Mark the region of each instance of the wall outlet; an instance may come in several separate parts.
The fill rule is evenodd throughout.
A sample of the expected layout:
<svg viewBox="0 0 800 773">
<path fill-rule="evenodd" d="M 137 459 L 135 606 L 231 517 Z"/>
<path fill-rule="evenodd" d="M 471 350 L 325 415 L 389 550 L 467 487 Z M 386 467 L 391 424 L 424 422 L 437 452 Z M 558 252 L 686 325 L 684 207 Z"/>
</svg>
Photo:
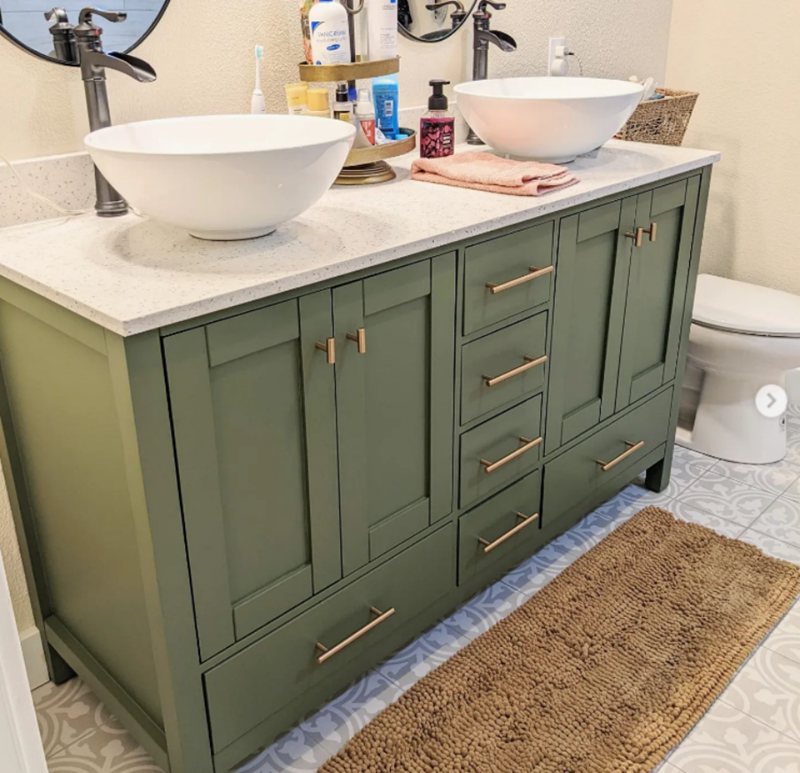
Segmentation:
<svg viewBox="0 0 800 773">
<path fill-rule="evenodd" d="M 547 65 L 546 75 L 551 76 L 562 76 L 568 74 L 568 63 L 565 54 L 567 50 L 567 39 L 563 36 L 554 36 L 549 38 Z"/>
</svg>

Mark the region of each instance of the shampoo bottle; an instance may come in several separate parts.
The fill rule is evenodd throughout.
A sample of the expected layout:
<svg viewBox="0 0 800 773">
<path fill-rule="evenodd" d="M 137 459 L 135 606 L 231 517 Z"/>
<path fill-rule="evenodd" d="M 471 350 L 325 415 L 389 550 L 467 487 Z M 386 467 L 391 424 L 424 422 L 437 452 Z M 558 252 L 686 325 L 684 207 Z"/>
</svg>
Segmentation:
<svg viewBox="0 0 800 773">
<path fill-rule="evenodd" d="M 397 56 L 398 4 L 398 0 L 365 0 L 367 15 L 368 39 L 369 59 L 373 61 L 393 58 Z"/>
<path fill-rule="evenodd" d="M 421 119 L 420 126 L 420 155 L 424 158 L 438 158 L 452 155 L 454 151 L 454 116 L 448 112 L 448 100 L 442 88 L 450 82 L 445 80 L 434 79 L 429 82 L 433 90 L 428 103 L 428 110 Z"/>
<path fill-rule="evenodd" d="M 347 13 L 343 5 L 337 0 L 321 0 L 312 7 L 308 15 L 311 39 L 313 61 L 314 65 L 326 65 L 351 63 L 351 46 Z"/>
</svg>

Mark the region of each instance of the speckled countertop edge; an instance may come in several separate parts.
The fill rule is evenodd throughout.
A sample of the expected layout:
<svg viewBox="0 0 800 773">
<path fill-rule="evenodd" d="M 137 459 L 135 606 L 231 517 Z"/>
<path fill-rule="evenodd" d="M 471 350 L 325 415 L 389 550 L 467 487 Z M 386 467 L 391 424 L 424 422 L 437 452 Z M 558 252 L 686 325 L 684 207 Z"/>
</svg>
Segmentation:
<svg viewBox="0 0 800 773">
<path fill-rule="evenodd" d="M 266 239 L 226 244 L 199 242 L 177 230 L 133 215 L 111 221 L 88 215 L 0 229 L 0 275 L 122 336 L 133 335 L 383 265 L 423 252 L 445 247 L 453 243 L 700 168 L 720 160 L 717 152 L 611 141 L 596 158 L 580 159 L 570 166 L 583 181 L 574 187 L 538 198 L 506 196 L 409 181 L 407 172 L 414 157 L 410 154 L 394 161 L 402 179 L 388 185 L 330 190 L 314 208 Z M 412 229 L 419 234 L 416 239 L 407 236 Z"/>
</svg>

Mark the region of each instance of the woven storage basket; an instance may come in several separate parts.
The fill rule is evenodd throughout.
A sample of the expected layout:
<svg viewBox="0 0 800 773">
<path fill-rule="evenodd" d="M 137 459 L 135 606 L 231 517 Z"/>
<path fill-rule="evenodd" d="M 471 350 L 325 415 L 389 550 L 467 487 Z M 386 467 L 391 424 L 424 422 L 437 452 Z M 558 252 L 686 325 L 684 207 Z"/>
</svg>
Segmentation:
<svg viewBox="0 0 800 773">
<path fill-rule="evenodd" d="M 619 139 L 669 145 L 681 145 L 694 107 L 699 96 L 697 92 L 682 91 L 659 88 L 657 92 L 664 95 L 664 99 L 650 100 L 641 102 L 625 125 L 615 136 Z"/>
</svg>

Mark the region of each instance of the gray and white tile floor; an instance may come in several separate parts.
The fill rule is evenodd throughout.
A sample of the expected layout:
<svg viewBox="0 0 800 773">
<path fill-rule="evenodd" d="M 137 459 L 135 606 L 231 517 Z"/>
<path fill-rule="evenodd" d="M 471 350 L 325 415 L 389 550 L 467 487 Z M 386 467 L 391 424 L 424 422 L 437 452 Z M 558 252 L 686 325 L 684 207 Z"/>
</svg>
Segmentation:
<svg viewBox="0 0 800 773">
<path fill-rule="evenodd" d="M 399 652 L 240 769 L 240 773 L 296 773 L 315 770 L 378 713 L 402 695 L 405 690 L 468 643 L 526 601 L 557 574 L 643 507 L 652 504 L 667 508 L 681 518 L 703 524 L 723 534 L 755 544 L 767 553 L 800 564 L 800 413 L 789 416 L 790 453 L 782 463 L 766 466 L 748 466 L 719 461 L 676 447 L 671 485 L 660 495 L 633 483 L 565 534 Z M 757 649 L 719 700 L 659 768 L 660 773 L 800 773 L 800 605 L 800 601 Z M 158 769 L 84 685 L 77 678 L 61 686 L 46 685 L 33 692 L 51 773 L 160 773 Z"/>
</svg>

